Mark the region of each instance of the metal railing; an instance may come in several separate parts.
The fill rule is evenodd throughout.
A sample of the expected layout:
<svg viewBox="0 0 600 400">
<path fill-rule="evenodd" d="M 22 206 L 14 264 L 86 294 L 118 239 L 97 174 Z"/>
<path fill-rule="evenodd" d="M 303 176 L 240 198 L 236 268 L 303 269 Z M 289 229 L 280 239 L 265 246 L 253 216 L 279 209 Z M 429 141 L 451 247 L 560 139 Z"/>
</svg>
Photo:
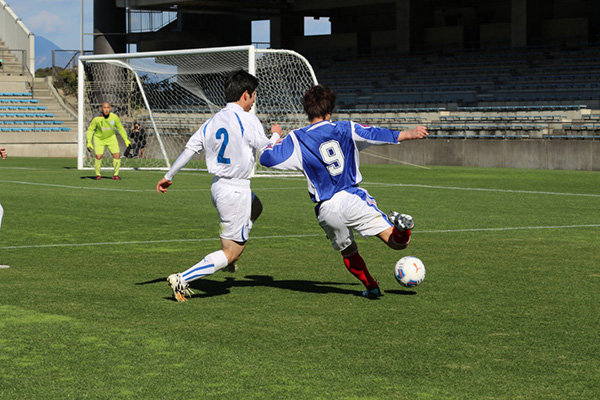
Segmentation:
<svg viewBox="0 0 600 400">
<path fill-rule="evenodd" d="M 129 18 L 128 24 L 130 27 L 129 33 L 138 33 L 155 32 L 161 29 L 176 20 L 178 13 L 175 11 L 162 11 L 140 10 L 130 10 L 128 14 Z"/>
<path fill-rule="evenodd" d="M 33 74 L 25 63 L 27 51 L 19 49 L 12 49 L 0 48 L 0 72 L 8 74 L 15 74 L 25 76 L 28 78 L 28 83 L 30 87 L 30 93 L 34 93 L 34 76 Z M 16 69 L 13 69 L 14 65 L 9 61 L 16 59 L 18 62 Z"/>
<path fill-rule="evenodd" d="M 80 50 L 52 50 L 52 85 L 60 91 L 61 97 L 66 104 L 74 110 L 77 110 L 77 81 L 75 81 L 75 85 L 66 81 L 63 76 L 64 71 L 71 71 L 77 78 L 78 68 L 77 64 L 80 53 Z M 93 54 L 93 51 L 85 51 L 84 54 L 87 55 Z"/>
<path fill-rule="evenodd" d="M 0 0 L 0 37 L 6 46 L 13 49 L 24 49 L 22 50 L 10 50 L 13 51 L 22 51 L 22 54 L 16 53 L 17 57 L 26 67 L 30 71 L 35 70 L 35 58 L 34 35 L 23 23 L 19 17 L 14 13 L 10 7 L 4 0 Z"/>
</svg>

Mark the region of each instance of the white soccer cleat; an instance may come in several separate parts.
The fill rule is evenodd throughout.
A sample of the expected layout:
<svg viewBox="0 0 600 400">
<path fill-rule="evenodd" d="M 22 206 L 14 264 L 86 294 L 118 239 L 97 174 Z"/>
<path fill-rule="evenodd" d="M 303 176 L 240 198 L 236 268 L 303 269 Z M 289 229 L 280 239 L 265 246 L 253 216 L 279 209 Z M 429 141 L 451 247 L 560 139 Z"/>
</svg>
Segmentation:
<svg viewBox="0 0 600 400">
<path fill-rule="evenodd" d="M 167 280 L 173 292 L 176 301 L 181 302 L 187 301 L 186 296 L 191 297 L 193 293 L 188 284 L 184 280 L 180 273 L 176 273 L 178 274 L 173 274 L 168 277 Z"/>
<path fill-rule="evenodd" d="M 397 212 L 391 211 L 388 217 L 390 221 L 397 229 L 403 231 L 410 230 L 414 228 L 414 221 L 412 216 L 405 214 L 401 214 Z"/>
<path fill-rule="evenodd" d="M 8 269 L 11 267 L 8 265 L 0 265 L 0 269 Z"/>
</svg>

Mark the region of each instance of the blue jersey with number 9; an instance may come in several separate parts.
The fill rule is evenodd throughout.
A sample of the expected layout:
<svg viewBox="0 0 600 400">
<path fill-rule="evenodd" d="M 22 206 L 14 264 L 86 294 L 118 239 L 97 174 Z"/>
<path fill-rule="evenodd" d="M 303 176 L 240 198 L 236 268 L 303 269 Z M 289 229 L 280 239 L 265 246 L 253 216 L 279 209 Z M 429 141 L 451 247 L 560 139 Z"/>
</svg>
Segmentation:
<svg viewBox="0 0 600 400">
<path fill-rule="evenodd" d="M 308 182 L 308 190 L 312 200 L 318 202 L 330 199 L 335 193 L 357 185 L 363 180 L 359 168 L 359 151 L 371 145 L 396 143 L 399 132 L 388 129 L 365 126 L 349 121 L 332 122 L 325 120 L 303 128 L 293 131 L 278 144 L 267 147 L 260 159 L 262 165 L 276 169 L 285 170 L 300 170 L 304 172 Z"/>
</svg>

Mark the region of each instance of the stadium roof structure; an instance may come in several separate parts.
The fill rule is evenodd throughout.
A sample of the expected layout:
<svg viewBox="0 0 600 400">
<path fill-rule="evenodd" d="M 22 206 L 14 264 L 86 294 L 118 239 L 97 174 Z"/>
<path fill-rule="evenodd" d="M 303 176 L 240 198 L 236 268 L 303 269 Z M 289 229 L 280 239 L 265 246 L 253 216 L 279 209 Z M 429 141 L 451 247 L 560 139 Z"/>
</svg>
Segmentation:
<svg viewBox="0 0 600 400">
<path fill-rule="evenodd" d="M 291 9 L 291 2 L 278 0 L 263 0 L 259 1 L 251 0 L 220 1 L 216 0 L 178 0 L 174 1 L 158 0 L 128 0 L 129 7 L 140 10 L 156 10 L 171 11 L 176 10 L 182 12 L 210 14 L 237 15 L 244 15 L 253 18 L 259 13 L 264 16 L 269 15 L 277 15 L 283 10 L 287 10 Z M 126 0 L 116 0 L 117 7 L 126 8 Z"/>
<path fill-rule="evenodd" d="M 550 2 L 543 0 L 346 0 L 115 0 L 108 1 L 94 0 L 94 32 L 110 34 L 114 52 L 125 52 L 125 42 L 137 44 L 137 51 L 150 51 L 244 45 L 252 43 L 252 21 L 269 20 L 270 46 L 274 48 L 286 48 L 305 53 L 316 48 L 324 52 L 341 51 L 347 54 L 367 54 L 393 51 L 400 52 L 420 51 L 425 48 L 446 47 L 461 49 L 496 47 L 522 47 L 556 42 L 591 43 L 600 41 L 600 2 L 592 0 L 571 1 L 557 0 Z M 331 34 L 316 40 L 305 38 L 304 17 L 329 18 Z M 132 24 L 139 20 L 134 13 L 172 13 L 174 17 L 158 27 L 143 31 L 132 29 Z M 104 53 L 106 49 L 95 48 L 95 53 Z"/>
</svg>

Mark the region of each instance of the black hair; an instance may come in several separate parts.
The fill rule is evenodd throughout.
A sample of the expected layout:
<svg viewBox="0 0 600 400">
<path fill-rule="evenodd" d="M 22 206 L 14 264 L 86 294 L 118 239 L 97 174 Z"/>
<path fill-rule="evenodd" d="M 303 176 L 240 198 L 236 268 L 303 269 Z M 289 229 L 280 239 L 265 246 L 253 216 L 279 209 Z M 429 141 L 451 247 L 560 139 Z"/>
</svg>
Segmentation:
<svg viewBox="0 0 600 400">
<path fill-rule="evenodd" d="M 302 102 L 304 110 L 311 122 L 314 118 L 321 117 L 325 118 L 328 114 L 332 114 L 335 106 L 336 99 L 336 95 L 334 91 L 327 87 L 322 85 L 315 85 L 308 90 L 303 97 Z"/>
<path fill-rule="evenodd" d="M 237 102 L 246 90 L 251 96 L 258 86 L 258 79 L 244 70 L 236 70 L 228 75 L 225 81 L 224 85 L 225 97 L 227 102 Z"/>
</svg>

